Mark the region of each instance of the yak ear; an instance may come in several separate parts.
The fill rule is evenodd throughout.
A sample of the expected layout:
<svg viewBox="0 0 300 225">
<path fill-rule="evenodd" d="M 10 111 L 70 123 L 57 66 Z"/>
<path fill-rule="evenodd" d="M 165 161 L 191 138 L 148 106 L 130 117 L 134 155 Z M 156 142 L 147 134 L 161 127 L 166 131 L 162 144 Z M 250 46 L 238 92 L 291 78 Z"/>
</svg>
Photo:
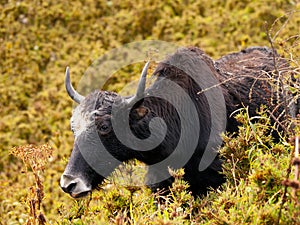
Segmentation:
<svg viewBox="0 0 300 225">
<path fill-rule="evenodd" d="M 132 114 L 133 118 L 137 120 L 139 120 L 143 118 L 148 114 L 150 113 L 150 109 L 148 107 L 142 106 L 140 106 L 138 107 L 134 109 L 133 108 Z"/>
</svg>

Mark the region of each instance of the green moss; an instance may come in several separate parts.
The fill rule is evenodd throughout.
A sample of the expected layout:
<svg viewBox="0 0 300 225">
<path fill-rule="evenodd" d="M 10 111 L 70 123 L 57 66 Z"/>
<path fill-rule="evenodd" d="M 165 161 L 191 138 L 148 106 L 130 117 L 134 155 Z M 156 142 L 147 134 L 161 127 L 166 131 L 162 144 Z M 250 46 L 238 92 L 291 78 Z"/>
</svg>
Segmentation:
<svg viewBox="0 0 300 225">
<path fill-rule="evenodd" d="M 49 224 L 123 224 L 203 224 L 274 224 L 277 220 L 283 189 L 281 182 L 285 177 L 289 163 L 291 146 L 283 141 L 275 144 L 267 133 L 268 119 L 261 119 L 258 124 L 250 124 L 246 114 L 241 113 L 238 117 L 243 124 L 236 137 L 225 137 L 225 145 L 221 152 L 225 159 L 224 172 L 229 179 L 223 188 L 199 199 L 193 199 L 186 190 L 187 184 L 177 178 L 170 195 L 163 204 L 159 205 L 156 199 L 145 186 L 133 191 L 122 183 L 129 175 L 125 173 L 114 175 L 102 191 L 95 192 L 90 200 L 74 201 L 60 190 L 57 183 L 72 149 L 73 136 L 69 128 L 72 104 L 64 89 L 64 73 L 66 65 L 71 67 L 73 80 L 77 84 L 87 67 L 97 58 L 113 48 L 135 41 L 157 39 L 172 42 L 184 46 L 197 45 L 214 58 L 250 46 L 270 46 L 266 33 L 266 23 L 275 44 L 281 54 L 290 59 L 293 66 L 299 67 L 299 40 L 300 13 L 287 14 L 293 10 L 299 11 L 300 7 L 298 1 L 271 0 L 263 1 L 209 0 L 197 1 L 169 1 L 147 0 L 140 1 L 118 0 L 109 1 L 103 0 L 71 1 L 58 0 L 50 1 L 1 1 L 0 8 L 0 153 L 0 216 L 2 224 L 24 224 L 28 217 L 28 208 L 25 199 L 33 177 L 22 173 L 22 162 L 9 155 L 9 150 L 13 147 L 32 143 L 38 145 L 49 143 L 55 151 L 46 168 L 44 177 L 45 197 L 43 204 L 43 210 Z M 118 72 L 107 82 L 105 89 L 118 91 L 124 85 L 137 77 L 142 66 L 137 64 L 125 68 Z M 281 224 L 299 224 L 299 206 L 293 201 L 289 190 L 287 200 L 282 209 Z M 139 171 L 139 181 L 144 173 Z"/>
</svg>

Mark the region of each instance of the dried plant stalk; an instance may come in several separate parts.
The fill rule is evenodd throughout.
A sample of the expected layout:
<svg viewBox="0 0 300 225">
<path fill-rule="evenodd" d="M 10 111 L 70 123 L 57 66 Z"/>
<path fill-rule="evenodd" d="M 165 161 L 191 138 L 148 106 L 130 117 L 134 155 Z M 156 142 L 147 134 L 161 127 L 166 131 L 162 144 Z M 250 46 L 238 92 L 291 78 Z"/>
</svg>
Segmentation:
<svg viewBox="0 0 300 225">
<path fill-rule="evenodd" d="M 35 184 L 29 187 L 29 193 L 27 197 L 27 201 L 29 206 L 29 218 L 27 222 L 28 225 L 34 225 L 38 224 L 41 225 L 46 224 L 46 219 L 44 215 L 41 211 L 41 207 L 42 201 L 44 197 L 44 189 L 43 182 L 41 178 L 41 174 L 44 170 L 46 164 L 51 156 L 53 151 L 51 147 L 47 144 L 40 146 L 36 146 L 29 144 L 31 145 L 20 146 L 12 148 L 11 153 L 22 160 L 26 167 L 26 172 L 28 172 L 28 168 L 30 168 L 34 176 Z"/>
<path fill-rule="evenodd" d="M 294 157 L 293 163 L 295 167 L 295 174 L 294 183 L 298 185 L 295 185 L 295 187 L 293 187 L 293 195 L 296 200 L 298 200 L 297 195 L 297 191 L 298 191 L 300 187 L 299 180 L 299 167 L 300 163 L 299 154 L 299 136 L 296 136 L 295 139 L 295 150 L 294 154 L 295 158 Z"/>
</svg>

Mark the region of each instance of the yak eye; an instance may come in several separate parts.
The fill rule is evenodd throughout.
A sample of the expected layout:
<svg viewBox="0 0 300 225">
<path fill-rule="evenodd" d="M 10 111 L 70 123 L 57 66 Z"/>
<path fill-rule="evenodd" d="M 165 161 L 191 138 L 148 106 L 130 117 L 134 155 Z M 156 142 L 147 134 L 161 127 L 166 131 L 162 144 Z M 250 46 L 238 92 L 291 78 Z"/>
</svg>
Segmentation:
<svg viewBox="0 0 300 225">
<path fill-rule="evenodd" d="M 100 133 L 103 135 L 108 134 L 110 132 L 111 128 L 111 127 L 107 122 L 106 124 L 105 122 L 101 124 L 99 128 Z"/>
<path fill-rule="evenodd" d="M 102 130 L 100 131 L 104 131 L 108 130 L 108 126 L 106 125 L 101 125 L 100 129 Z"/>
</svg>

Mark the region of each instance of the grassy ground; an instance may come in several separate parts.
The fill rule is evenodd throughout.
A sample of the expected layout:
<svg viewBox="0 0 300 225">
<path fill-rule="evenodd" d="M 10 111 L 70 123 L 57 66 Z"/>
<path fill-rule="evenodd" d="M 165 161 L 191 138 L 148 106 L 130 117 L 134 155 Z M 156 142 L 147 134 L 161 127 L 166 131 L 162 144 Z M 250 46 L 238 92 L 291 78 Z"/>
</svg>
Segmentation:
<svg viewBox="0 0 300 225">
<path fill-rule="evenodd" d="M 237 137 L 225 137 L 226 145 L 221 151 L 226 160 L 223 171 L 229 179 L 221 189 L 199 199 L 194 199 L 186 190 L 187 184 L 180 179 L 182 171 L 178 172 L 170 196 L 161 204 L 156 203 L 157 197 L 139 183 L 144 172 L 143 165 L 135 161 L 120 170 L 103 186 L 103 190 L 95 192 L 90 198 L 75 201 L 61 191 L 58 186 L 59 178 L 63 171 L 72 148 L 73 136 L 68 126 L 73 106 L 64 89 L 64 70 L 67 65 L 71 65 L 73 81 L 78 81 L 86 69 L 94 60 L 113 48 L 135 41 L 156 39 L 171 42 L 183 46 L 195 45 L 201 48 L 214 58 L 250 46 L 270 46 L 267 33 L 269 32 L 275 46 L 299 71 L 299 47 L 298 42 L 300 31 L 300 2 L 280 0 L 252 1 L 219 0 L 213 1 L 169 1 L 147 0 L 133 2 L 128 0 L 101 1 L 91 0 L 83 1 L 77 0 L 68 2 L 63 0 L 45 1 L 1 1 L 0 10 L 0 146 L 0 224 L 23 224 L 27 221 L 36 222 L 29 217 L 35 213 L 42 225 L 45 217 L 48 224 L 247 224 L 276 224 L 280 215 L 280 224 L 300 224 L 300 215 L 299 198 L 289 186 L 285 195 L 285 186 L 281 183 L 287 177 L 293 180 L 293 170 L 289 173 L 292 145 L 284 136 L 280 143 L 274 143 L 266 133 L 267 119 L 262 119 L 259 124 L 253 125 L 245 113 L 238 116 L 243 125 Z M 115 78 L 107 88 L 111 90 L 116 90 L 139 74 L 139 67 Z M 39 148 L 52 155 L 37 162 L 33 160 Z M 140 187 L 135 189 L 125 184 L 125 178 Z M 19 158 L 10 155 L 13 146 L 22 146 L 14 149 Z M 133 167 L 137 174 L 130 175 Z"/>
</svg>

